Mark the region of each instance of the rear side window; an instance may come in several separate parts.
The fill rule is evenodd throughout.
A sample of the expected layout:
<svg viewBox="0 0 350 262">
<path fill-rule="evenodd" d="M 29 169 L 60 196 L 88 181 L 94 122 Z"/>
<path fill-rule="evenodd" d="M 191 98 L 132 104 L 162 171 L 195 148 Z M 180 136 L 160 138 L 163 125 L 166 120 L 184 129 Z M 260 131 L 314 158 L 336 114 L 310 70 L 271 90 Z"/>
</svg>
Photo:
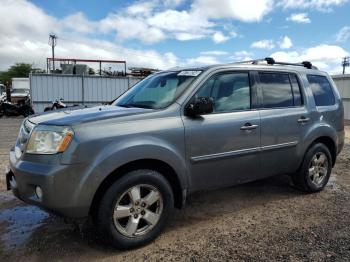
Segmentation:
<svg viewBox="0 0 350 262">
<path fill-rule="evenodd" d="M 294 106 L 301 106 L 303 103 L 301 94 L 300 89 L 299 83 L 296 75 L 292 74 L 290 74 L 290 79 L 292 87 L 293 94 L 294 98 Z"/>
<path fill-rule="evenodd" d="M 267 108 L 290 107 L 294 105 L 293 99 L 293 95 L 291 85 L 289 78 L 289 74 L 279 73 L 264 73 L 260 72 L 259 75 L 260 79 L 260 83 L 262 87 L 263 97 L 263 108 Z"/>
<path fill-rule="evenodd" d="M 315 100 L 316 106 L 323 106 L 334 105 L 335 103 L 335 99 L 334 94 L 332 90 L 332 88 L 328 80 L 325 76 L 313 75 L 307 75 L 307 78 L 310 84 L 313 94 Z"/>
</svg>

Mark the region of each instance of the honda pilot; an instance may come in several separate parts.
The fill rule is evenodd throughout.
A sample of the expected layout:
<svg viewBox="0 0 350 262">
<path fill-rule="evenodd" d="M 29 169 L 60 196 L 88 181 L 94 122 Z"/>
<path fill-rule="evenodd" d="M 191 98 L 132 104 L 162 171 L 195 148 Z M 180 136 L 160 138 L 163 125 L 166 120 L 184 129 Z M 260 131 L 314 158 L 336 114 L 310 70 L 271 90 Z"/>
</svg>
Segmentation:
<svg viewBox="0 0 350 262">
<path fill-rule="evenodd" d="M 268 58 L 249 62 L 162 71 L 145 78 L 118 98 L 112 104 L 82 109 L 64 109 L 49 113 L 34 115 L 24 120 L 15 145 L 10 152 L 10 171 L 6 174 L 8 186 L 19 199 L 66 217 L 75 218 L 92 217 L 97 229 L 110 244 L 120 249 L 133 248 L 150 242 L 160 234 L 174 207 L 181 208 L 189 194 L 197 191 L 230 186 L 282 174 L 290 175 L 295 186 L 305 192 L 314 193 L 321 191 L 327 184 L 338 155 L 344 145 L 344 115 L 342 102 L 334 83 L 328 74 L 319 70 L 309 62 L 299 64 L 281 63 Z"/>
</svg>

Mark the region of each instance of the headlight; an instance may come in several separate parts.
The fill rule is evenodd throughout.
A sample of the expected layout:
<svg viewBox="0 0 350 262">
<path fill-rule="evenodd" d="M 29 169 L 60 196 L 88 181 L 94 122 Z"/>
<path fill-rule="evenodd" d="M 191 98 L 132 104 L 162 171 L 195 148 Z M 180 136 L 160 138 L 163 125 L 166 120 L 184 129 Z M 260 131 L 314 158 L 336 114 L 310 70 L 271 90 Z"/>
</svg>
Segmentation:
<svg viewBox="0 0 350 262">
<path fill-rule="evenodd" d="M 54 154 L 65 151 L 73 137 L 74 133 L 72 129 L 68 127 L 48 126 L 39 125 L 34 128 L 31 134 L 26 150 L 26 153 L 33 154 Z"/>
</svg>

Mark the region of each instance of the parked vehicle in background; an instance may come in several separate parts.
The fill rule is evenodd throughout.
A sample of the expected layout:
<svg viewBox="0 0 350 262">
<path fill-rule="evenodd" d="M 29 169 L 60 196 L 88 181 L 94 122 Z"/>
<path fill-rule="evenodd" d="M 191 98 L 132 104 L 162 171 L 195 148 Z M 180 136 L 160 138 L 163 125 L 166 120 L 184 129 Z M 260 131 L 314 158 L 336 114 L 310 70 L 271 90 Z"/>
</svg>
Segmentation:
<svg viewBox="0 0 350 262">
<path fill-rule="evenodd" d="M 24 98 L 24 99 L 19 101 L 15 104 L 6 100 L 6 96 L 0 99 L 0 117 L 4 116 L 2 115 L 9 116 L 22 116 L 26 117 L 34 114 L 34 111 L 31 106 L 30 103 L 29 97 Z"/>
<path fill-rule="evenodd" d="M 6 89 L 5 85 L 1 84 L 0 85 L 0 97 L 6 96 Z"/>
<path fill-rule="evenodd" d="M 49 106 L 44 108 L 44 112 L 55 110 L 61 109 L 74 107 L 78 107 L 79 105 L 68 106 L 62 101 L 64 101 L 61 97 L 61 99 L 53 101 L 52 103 L 53 104 Z"/>
<path fill-rule="evenodd" d="M 122 249 L 136 247 L 150 242 L 160 234 L 174 207 L 181 208 L 184 204 L 187 196 L 195 191 L 213 188 L 225 187 L 281 174 L 290 174 L 297 188 L 310 193 L 320 192 L 326 185 L 337 157 L 344 145 L 344 113 L 339 94 L 332 80 L 327 73 L 319 71 L 308 62 L 300 64 L 280 63 L 269 58 L 249 62 L 194 68 L 177 69 L 156 73 L 144 79 L 117 99 L 113 104 L 84 109 L 58 111 L 54 113 L 33 116 L 23 122 L 15 147 L 10 153 L 10 171 L 6 174 L 8 186 L 18 198 L 67 217 L 79 218 L 91 216 L 103 238 L 116 247 Z"/>
<path fill-rule="evenodd" d="M 28 97 L 30 97 L 30 85 L 29 78 L 12 78 L 12 83 L 11 98 L 11 102 L 16 104 L 18 101 L 26 99 Z"/>
</svg>

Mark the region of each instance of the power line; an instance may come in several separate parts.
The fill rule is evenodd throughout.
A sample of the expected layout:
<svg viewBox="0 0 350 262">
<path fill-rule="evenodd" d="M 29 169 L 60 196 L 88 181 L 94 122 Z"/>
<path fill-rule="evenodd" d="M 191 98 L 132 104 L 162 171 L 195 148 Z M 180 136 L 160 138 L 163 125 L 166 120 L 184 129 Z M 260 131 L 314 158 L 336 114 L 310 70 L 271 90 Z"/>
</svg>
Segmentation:
<svg viewBox="0 0 350 262">
<path fill-rule="evenodd" d="M 57 36 L 55 34 L 51 33 L 49 36 L 49 45 L 51 46 L 52 50 L 52 57 L 53 67 L 53 71 L 55 71 L 55 67 L 54 56 L 55 58 L 54 54 L 54 50 L 57 43 Z"/>
</svg>

